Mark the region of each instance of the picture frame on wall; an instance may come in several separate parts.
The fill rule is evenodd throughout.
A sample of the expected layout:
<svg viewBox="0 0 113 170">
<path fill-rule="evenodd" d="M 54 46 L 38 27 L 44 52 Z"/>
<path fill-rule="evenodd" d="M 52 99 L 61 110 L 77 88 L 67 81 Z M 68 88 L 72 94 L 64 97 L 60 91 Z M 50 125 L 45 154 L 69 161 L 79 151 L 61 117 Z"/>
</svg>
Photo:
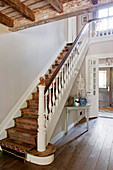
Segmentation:
<svg viewBox="0 0 113 170">
<path fill-rule="evenodd" d="M 86 14 L 82 16 L 81 19 L 81 24 L 84 25 L 88 22 L 89 18 L 88 14 Z"/>
</svg>

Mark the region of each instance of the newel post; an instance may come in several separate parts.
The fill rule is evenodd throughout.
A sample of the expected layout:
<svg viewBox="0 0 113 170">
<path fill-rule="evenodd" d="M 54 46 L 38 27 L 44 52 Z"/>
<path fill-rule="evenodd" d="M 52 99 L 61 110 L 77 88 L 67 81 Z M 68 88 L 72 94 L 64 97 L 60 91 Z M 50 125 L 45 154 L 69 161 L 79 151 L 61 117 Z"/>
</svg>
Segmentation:
<svg viewBox="0 0 113 170">
<path fill-rule="evenodd" d="M 39 104 L 38 119 L 38 130 L 37 134 L 38 132 L 37 137 L 37 150 L 40 152 L 42 152 L 46 150 L 46 146 L 45 135 L 45 125 L 44 121 L 45 123 L 44 118 L 44 93 L 45 87 L 44 80 L 41 76 L 40 81 L 39 85 L 38 83 L 39 91 Z"/>
</svg>

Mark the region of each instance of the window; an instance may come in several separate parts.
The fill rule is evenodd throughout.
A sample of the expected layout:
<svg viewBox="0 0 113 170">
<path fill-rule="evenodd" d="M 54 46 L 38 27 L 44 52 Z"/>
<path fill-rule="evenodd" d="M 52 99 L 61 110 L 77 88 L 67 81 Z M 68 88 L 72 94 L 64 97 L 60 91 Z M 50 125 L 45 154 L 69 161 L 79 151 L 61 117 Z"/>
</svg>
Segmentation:
<svg viewBox="0 0 113 170">
<path fill-rule="evenodd" d="M 113 15 L 113 7 L 109 7 L 111 8 L 107 8 L 99 10 L 98 15 L 99 18 L 111 16 Z"/>
<path fill-rule="evenodd" d="M 102 19 L 99 25 L 98 24 L 97 22 L 97 31 L 100 31 L 109 29 L 113 28 L 113 17 L 110 18 Z M 113 7 L 108 8 L 102 9 L 98 11 L 98 16 L 99 18 L 113 16 Z"/>
<path fill-rule="evenodd" d="M 108 16 L 108 8 L 106 9 L 99 10 L 99 14 L 98 15 L 99 18 L 106 17 Z"/>
<path fill-rule="evenodd" d="M 107 88 L 107 71 L 105 70 L 99 70 L 99 88 Z"/>
</svg>

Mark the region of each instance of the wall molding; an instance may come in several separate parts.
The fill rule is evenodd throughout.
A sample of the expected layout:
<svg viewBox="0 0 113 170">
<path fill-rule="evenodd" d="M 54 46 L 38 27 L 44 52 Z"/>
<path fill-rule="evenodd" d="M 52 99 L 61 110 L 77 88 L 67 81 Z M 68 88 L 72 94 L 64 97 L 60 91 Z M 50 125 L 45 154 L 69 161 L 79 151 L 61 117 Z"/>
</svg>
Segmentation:
<svg viewBox="0 0 113 170">
<path fill-rule="evenodd" d="M 6 131 L 4 130 L 12 126 L 14 126 L 14 121 L 12 120 L 16 117 L 20 116 L 20 108 L 25 107 L 25 105 L 23 105 L 26 101 L 26 100 L 30 98 L 31 94 L 34 90 L 38 84 L 39 82 L 39 78 L 44 75 L 51 66 L 54 61 L 57 57 L 66 44 L 67 42 L 65 41 L 58 50 L 57 50 L 55 54 L 48 63 L 42 70 L 38 75 L 31 85 L 28 88 L 16 104 L 11 110 L 6 117 L 2 122 L 0 125 L 0 140 L 6 137 L 7 135 Z"/>
</svg>

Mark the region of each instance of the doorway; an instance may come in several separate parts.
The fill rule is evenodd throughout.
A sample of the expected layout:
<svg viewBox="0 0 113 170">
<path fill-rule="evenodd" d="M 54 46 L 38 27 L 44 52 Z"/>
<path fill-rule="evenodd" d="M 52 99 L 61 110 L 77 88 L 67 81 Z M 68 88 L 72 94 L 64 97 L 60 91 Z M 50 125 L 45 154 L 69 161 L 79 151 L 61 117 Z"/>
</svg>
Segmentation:
<svg viewBox="0 0 113 170">
<path fill-rule="evenodd" d="M 113 117 L 113 67 L 111 67 L 108 65 L 105 67 L 103 67 L 99 68 L 99 116 L 109 117 Z"/>
</svg>

